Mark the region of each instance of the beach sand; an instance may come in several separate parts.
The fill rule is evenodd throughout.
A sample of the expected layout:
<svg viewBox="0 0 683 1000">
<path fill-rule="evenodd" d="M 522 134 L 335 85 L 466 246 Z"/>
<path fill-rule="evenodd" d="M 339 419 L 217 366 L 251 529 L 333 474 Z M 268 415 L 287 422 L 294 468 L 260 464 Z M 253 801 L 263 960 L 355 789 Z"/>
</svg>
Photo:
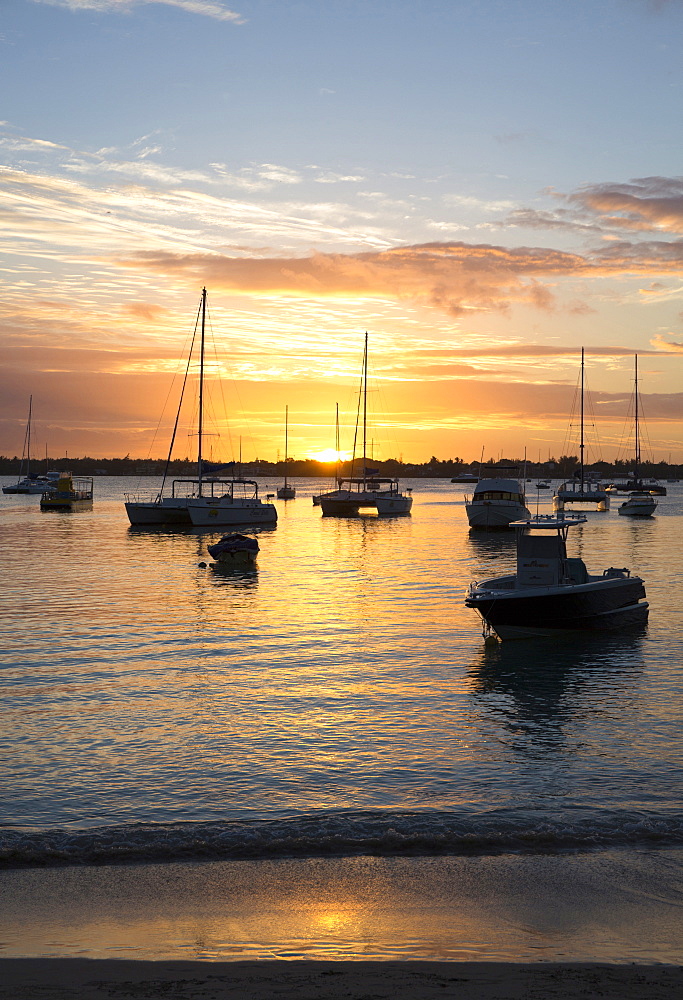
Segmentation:
<svg viewBox="0 0 683 1000">
<path fill-rule="evenodd" d="M 559 963 L 325 962 L 293 961 L 215 963 L 197 962 L 149 962 L 78 959 L 1 959 L 0 964 L 0 999 L 7 1000 L 106 1000 L 113 998 L 182 998 L 186 1000 L 269 1000 L 276 997 L 285 1000 L 412 1000 L 436 997 L 463 1000 L 511 1000 L 613 998 L 623 1000 L 661 1000 L 683 995 L 683 969 L 669 965 L 613 965 L 589 963 Z"/>
</svg>

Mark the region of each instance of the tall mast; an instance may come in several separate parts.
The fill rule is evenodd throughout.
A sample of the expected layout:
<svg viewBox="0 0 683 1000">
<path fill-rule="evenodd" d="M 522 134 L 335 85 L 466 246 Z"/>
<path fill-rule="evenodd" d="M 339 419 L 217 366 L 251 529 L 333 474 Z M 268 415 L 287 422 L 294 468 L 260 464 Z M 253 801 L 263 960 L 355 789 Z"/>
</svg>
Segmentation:
<svg viewBox="0 0 683 1000">
<path fill-rule="evenodd" d="M 204 372 L 205 332 L 206 302 L 206 288 L 202 288 L 201 309 L 201 330 L 200 353 L 199 407 L 198 426 L 198 490 L 199 496 L 202 496 L 202 479 L 203 475 L 202 464 L 203 413 L 203 394 Z"/>
<path fill-rule="evenodd" d="M 364 464 L 363 469 L 363 479 L 366 480 L 366 445 L 367 423 L 367 379 L 368 357 L 368 334 L 366 330 L 365 337 L 363 376 L 363 460 Z"/>
<path fill-rule="evenodd" d="M 285 422 L 285 466 L 284 483 L 285 489 L 288 485 L 287 472 L 287 465 L 288 443 L 288 405 L 286 405 Z"/>
<path fill-rule="evenodd" d="M 336 471 L 335 478 L 337 482 L 337 486 L 339 487 L 339 462 L 340 464 L 339 445 L 340 441 L 339 434 L 339 405 L 337 401 L 336 406 L 336 424 L 335 422 L 336 429 L 335 440 L 336 462 Z"/>
<path fill-rule="evenodd" d="M 30 460 L 31 438 L 32 403 L 32 395 L 30 395 L 29 404 L 29 408 L 27 430 L 27 457 L 26 474 L 28 478 L 30 471 Z"/>
<path fill-rule="evenodd" d="M 639 479 L 640 454 L 639 433 L 639 418 L 638 395 L 638 359 L 636 353 L 635 358 L 635 378 L 634 407 L 635 425 L 634 429 L 635 435 L 635 460 L 634 479 L 637 487 Z"/>
<path fill-rule="evenodd" d="M 583 493 L 584 479 L 584 349 L 582 346 L 581 353 L 581 382 L 580 405 L 580 480 L 581 490 Z"/>
</svg>

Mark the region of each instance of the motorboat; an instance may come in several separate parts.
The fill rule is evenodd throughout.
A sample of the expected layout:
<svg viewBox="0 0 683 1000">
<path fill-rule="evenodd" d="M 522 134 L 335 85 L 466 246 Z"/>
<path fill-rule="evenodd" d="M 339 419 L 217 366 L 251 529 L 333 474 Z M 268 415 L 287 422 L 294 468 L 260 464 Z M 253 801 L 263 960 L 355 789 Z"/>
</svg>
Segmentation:
<svg viewBox="0 0 683 1000">
<path fill-rule="evenodd" d="M 540 491 L 541 490 L 545 490 L 550 488 L 550 482 L 546 481 L 540 481 L 536 483 L 536 489 Z"/>
<path fill-rule="evenodd" d="M 225 535 L 217 542 L 207 547 L 209 553 L 216 561 L 213 567 L 220 570 L 242 568 L 251 566 L 255 563 L 259 550 L 259 544 L 256 538 L 237 533 L 231 533 Z"/>
<path fill-rule="evenodd" d="M 188 508 L 191 501 L 215 502 L 220 498 L 231 493 L 232 479 L 222 478 L 218 474 L 235 466 L 234 461 L 224 464 L 207 462 L 203 457 L 204 383 L 204 369 L 207 293 L 203 288 L 183 382 L 163 477 L 159 490 L 151 493 L 142 491 L 125 494 L 125 510 L 132 526 L 158 525 L 189 525 L 193 523 Z M 172 481 L 170 494 L 165 491 L 183 400 L 192 362 L 193 349 L 198 327 L 200 325 L 198 438 L 197 465 L 196 476 L 189 478 L 179 478 Z M 244 523 L 222 521 L 218 523 Z"/>
<path fill-rule="evenodd" d="M 581 352 L 580 383 L 580 418 L 579 469 L 572 480 L 562 483 L 553 497 L 553 506 L 555 510 L 563 510 L 566 503 L 595 504 L 599 511 L 608 511 L 610 499 L 608 492 L 604 490 L 594 474 L 587 472 L 584 459 L 585 446 L 584 437 L 585 368 L 584 347 Z"/>
<path fill-rule="evenodd" d="M 513 522 L 532 515 L 526 506 L 524 487 L 519 478 L 513 478 L 513 469 L 491 469 L 480 478 L 471 498 L 466 497 L 465 508 L 470 527 L 476 529 L 486 529 L 509 528 Z"/>
<path fill-rule="evenodd" d="M 91 506 L 93 499 L 93 479 L 89 477 L 74 478 L 70 472 L 62 472 L 53 487 L 43 492 L 40 501 L 40 507 L 44 510 L 76 510 Z"/>
<path fill-rule="evenodd" d="M 413 501 L 410 488 L 401 492 L 398 479 L 391 477 L 381 477 L 378 469 L 368 467 L 366 458 L 367 430 L 368 335 L 366 331 L 365 338 L 361 381 L 363 453 L 361 474 L 354 477 L 355 453 L 351 462 L 350 476 L 344 479 L 338 478 L 334 490 L 314 496 L 313 502 L 321 507 L 324 516 L 357 516 L 361 509 L 375 509 L 378 515 L 406 515 L 410 513 Z"/>
<path fill-rule="evenodd" d="M 470 472 L 464 472 L 452 478 L 451 479 L 451 483 L 458 484 L 474 484 L 478 482 L 479 478 L 477 474 Z"/>
<path fill-rule="evenodd" d="M 296 489 L 288 483 L 287 469 L 288 455 L 288 406 L 286 406 L 285 413 L 285 455 L 284 460 L 285 468 L 284 481 L 282 486 L 277 489 L 277 498 L 287 500 L 296 498 Z"/>
<path fill-rule="evenodd" d="M 625 502 L 620 505 L 618 509 L 618 514 L 622 515 L 646 517 L 651 516 L 654 512 L 657 506 L 657 502 L 654 498 L 651 493 L 644 491 L 632 491 Z"/>
<path fill-rule="evenodd" d="M 234 479 L 229 481 L 222 481 L 225 489 L 219 496 L 203 495 L 189 499 L 186 508 L 191 524 L 198 527 L 210 527 L 248 525 L 271 525 L 277 522 L 277 510 L 269 500 L 272 495 L 268 495 L 265 502 L 258 496 L 258 484 L 256 480 Z"/>
<path fill-rule="evenodd" d="M 555 636 L 582 630 L 600 631 L 644 623 L 647 619 L 648 607 L 643 580 L 625 568 L 610 567 L 598 575 L 590 575 L 582 558 L 568 558 L 566 543 L 569 530 L 586 522 L 585 515 L 571 512 L 554 515 L 540 515 L 513 524 L 516 534 L 516 572 L 471 584 L 464 603 L 479 612 L 484 622 L 485 634 L 493 632 L 502 640 L 542 636 Z"/>
</svg>

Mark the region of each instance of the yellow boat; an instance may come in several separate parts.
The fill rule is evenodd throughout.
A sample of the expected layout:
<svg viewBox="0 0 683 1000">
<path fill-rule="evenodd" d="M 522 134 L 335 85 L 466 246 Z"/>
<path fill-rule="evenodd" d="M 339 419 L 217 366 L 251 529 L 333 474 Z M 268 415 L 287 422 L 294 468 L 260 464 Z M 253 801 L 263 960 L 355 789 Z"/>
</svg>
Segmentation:
<svg viewBox="0 0 683 1000">
<path fill-rule="evenodd" d="M 62 472 L 53 489 L 48 490 L 41 495 L 40 505 L 41 509 L 73 510 L 91 506 L 93 498 L 93 478 L 74 478 L 70 472 Z"/>
</svg>

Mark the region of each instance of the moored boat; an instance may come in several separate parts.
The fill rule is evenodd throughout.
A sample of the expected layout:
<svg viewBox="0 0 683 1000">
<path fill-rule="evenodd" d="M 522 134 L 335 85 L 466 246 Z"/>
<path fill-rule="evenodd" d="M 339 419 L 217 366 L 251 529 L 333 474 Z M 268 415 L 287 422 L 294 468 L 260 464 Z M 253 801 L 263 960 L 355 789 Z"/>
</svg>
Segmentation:
<svg viewBox="0 0 683 1000">
<path fill-rule="evenodd" d="M 509 528 L 512 523 L 522 518 L 531 516 L 526 504 L 524 488 L 523 484 L 511 468 L 493 468 L 479 480 L 471 498 L 466 498 L 465 508 L 470 528 L 485 529 Z"/>
<path fill-rule="evenodd" d="M 287 473 L 288 451 L 288 406 L 286 406 L 285 413 L 285 454 L 284 458 L 285 472 L 283 485 L 277 489 L 277 498 L 287 500 L 295 498 L 296 494 L 295 488 L 289 484 Z"/>
<path fill-rule="evenodd" d="M 361 509 L 375 509 L 378 515 L 405 515 L 410 513 L 413 501 L 411 489 L 401 491 L 398 479 L 391 477 L 381 477 L 378 469 L 368 468 L 366 454 L 367 446 L 367 392 L 368 370 L 368 332 L 365 336 L 361 384 L 362 404 L 362 436 L 363 442 L 362 475 L 354 476 L 355 453 L 352 459 L 350 476 L 343 479 L 337 479 L 337 489 L 315 496 L 312 501 L 321 507 L 324 516 L 357 516 Z"/>
<path fill-rule="evenodd" d="M 235 569 L 253 566 L 256 560 L 259 550 L 259 544 L 256 538 L 237 533 L 225 534 L 218 542 L 207 547 L 209 553 L 217 562 L 212 566 L 217 569 Z"/>
<path fill-rule="evenodd" d="M 485 629 L 492 630 L 503 640 L 541 636 L 556 636 L 582 630 L 598 631 L 635 625 L 647 621 L 648 607 L 643 580 L 625 568 L 609 567 L 600 575 L 591 575 L 582 559 L 567 557 L 566 539 L 569 529 L 587 521 L 584 514 L 561 514 L 556 516 L 542 515 L 516 523 L 517 572 L 471 584 L 464 604 L 478 611 L 485 623 Z"/>
<path fill-rule="evenodd" d="M 555 510 L 563 510 L 566 503 L 595 504 L 599 511 L 608 511 L 610 500 L 609 494 L 601 485 L 595 476 L 586 471 L 584 459 L 585 446 L 584 437 L 585 368 L 584 347 L 581 352 L 580 383 L 580 439 L 579 448 L 580 454 L 579 469 L 572 480 L 562 483 L 553 497 L 553 505 Z"/>
<path fill-rule="evenodd" d="M 204 385 L 204 369 L 207 293 L 203 287 L 195 327 L 194 345 L 198 324 L 200 327 L 200 348 L 198 381 L 199 393 L 197 472 L 196 477 L 175 479 L 172 483 L 170 495 L 164 495 L 168 470 L 170 466 L 174 444 L 193 353 L 192 346 L 190 349 L 173 432 L 170 442 L 165 471 L 160 489 L 150 494 L 142 492 L 125 494 L 125 510 L 132 526 L 158 525 L 189 525 L 193 523 L 188 508 L 190 501 L 215 501 L 230 489 L 231 480 L 218 478 L 216 473 L 222 466 L 205 462 L 202 455 L 204 407 L 203 403 Z M 235 466 L 233 462 L 222 468 Z"/>
<path fill-rule="evenodd" d="M 623 515 L 641 517 L 648 517 L 653 514 L 657 506 L 657 502 L 649 492 L 641 491 L 631 492 L 627 500 L 618 507 L 618 514 Z"/>
<path fill-rule="evenodd" d="M 269 524 L 277 523 L 277 511 L 267 496 L 266 503 L 258 496 L 258 483 L 254 480 L 235 479 L 223 482 L 225 489 L 219 496 L 201 496 L 190 499 L 186 507 L 192 526 L 209 527 Z"/>
<path fill-rule="evenodd" d="M 42 493 L 40 501 L 40 509 L 71 510 L 80 509 L 92 505 L 93 497 L 93 479 L 89 477 L 74 478 L 70 472 L 62 472 L 54 487 Z"/>
</svg>

